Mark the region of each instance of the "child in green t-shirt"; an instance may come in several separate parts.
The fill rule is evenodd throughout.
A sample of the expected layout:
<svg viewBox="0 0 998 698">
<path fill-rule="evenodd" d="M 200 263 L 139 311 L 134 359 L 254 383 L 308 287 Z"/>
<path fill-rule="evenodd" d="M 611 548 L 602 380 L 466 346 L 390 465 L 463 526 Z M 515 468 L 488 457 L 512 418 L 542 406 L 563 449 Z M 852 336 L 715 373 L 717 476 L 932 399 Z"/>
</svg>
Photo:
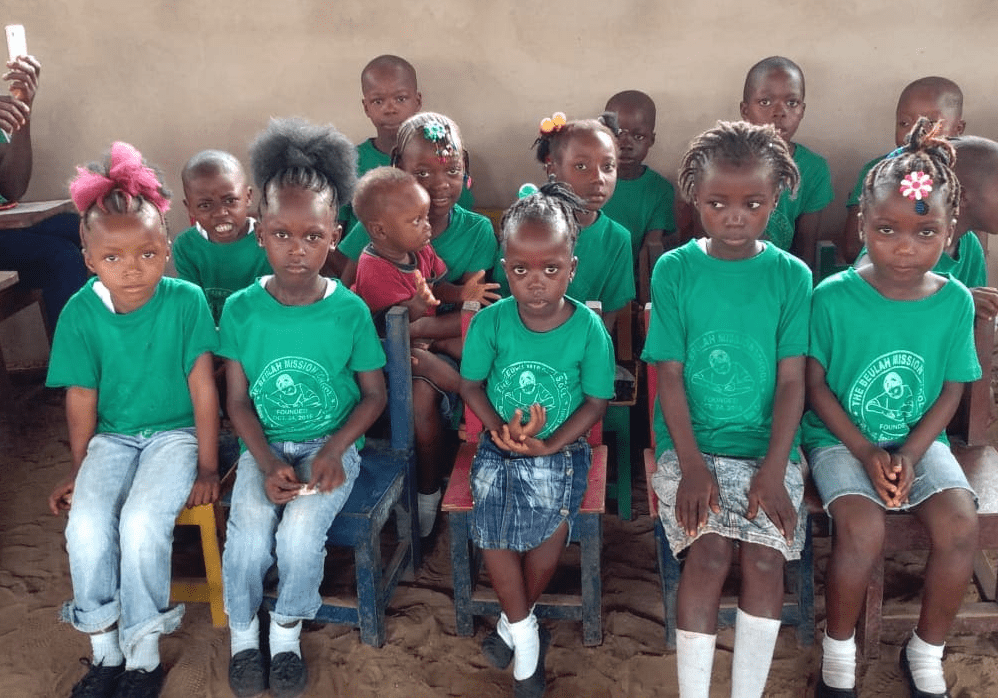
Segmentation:
<svg viewBox="0 0 998 698">
<path fill-rule="evenodd" d="M 642 247 L 650 243 L 662 243 L 663 236 L 675 234 L 676 230 L 674 211 L 675 195 L 673 185 L 660 174 L 643 163 L 655 141 L 656 106 L 648 95 L 635 89 L 614 94 L 606 103 L 605 111 L 616 113 L 618 122 L 618 176 L 614 193 L 602 208 L 605 214 L 628 229 L 631 235 L 632 254 L 636 263 Z"/>
<path fill-rule="evenodd" d="M 179 235 L 173 243 L 174 262 L 178 277 L 194 283 L 203 289 L 217 325 L 225 301 L 232 293 L 249 285 L 255 279 L 272 271 L 254 233 L 255 221 L 248 213 L 253 194 L 241 164 L 234 156 L 224 151 L 206 150 L 194 155 L 187 163 L 181 173 L 184 191 L 184 204 L 194 225 Z"/>
<path fill-rule="evenodd" d="M 62 618 L 90 636 L 93 653 L 89 671 L 73 689 L 73 696 L 158 696 L 165 676 L 159 657 L 159 637 L 178 628 L 184 607 L 170 607 L 170 556 L 175 518 L 183 507 L 212 503 L 220 494 L 217 468 L 218 400 L 212 375 L 211 352 L 217 348 L 217 336 L 204 296 L 192 283 L 162 277 L 170 250 L 164 215 L 170 203 L 160 177 L 131 145 L 117 141 L 104 161 L 80 169 L 69 189 L 80 216 L 86 266 L 97 275 L 70 299 L 60 317 L 53 342 L 47 385 L 67 388 L 66 407 L 73 472 L 55 487 L 48 501 L 53 514 L 69 510 L 66 537 L 74 596 L 62 609 Z"/>
<path fill-rule="evenodd" d="M 613 391 L 614 365 L 610 339 L 598 316 L 581 303 L 564 295 L 578 264 L 572 252 L 578 229 L 574 216 L 584 204 L 563 185 L 555 182 L 513 204 L 502 219 L 504 266 L 513 294 L 476 314 L 469 328 L 461 368 L 461 395 L 484 427 L 470 475 L 473 498 L 472 531 L 503 609 L 495 630 L 485 638 L 482 649 L 489 662 L 502 669 L 514 662 L 515 696 L 541 698 L 545 685 L 544 657 L 551 635 L 539 625 L 532 608 L 551 579 L 586 490 L 592 453 L 584 436 L 603 415 Z"/>
<path fill-rule="evenodd" d="M 686 551 L 677 594 L 677 659 L 680 697 L 705 698 L 709 692 L 721 591 L 736 549 L 740 557 L 741 590 L 735 628 L 731 694 L 740 698 L 762 697 L 780 625 L 785 560 L 798 558 L 804 544 L 803 480 L 795 440 L 803 405 L 811 274 L 802 261 L 761 238 L 782 194 L 796 191 L 800 175 L 786 143 L 772 126 L 722 122 L 693 140 L 680 168 L 678 185 L 697 213 L 708 236 L 663 254 L 652 274 L 652 318 L 642 358 L 657 365 L 657 399 L 654 421 L 658 465 L 652 481 L 659 500 L 659 516 L 674 554 Z"/>
<path fill-rule="evenodd" d="M 320 276 L 320 271 L 341 230 L 336 218 L 339 202 L 348 200 L 354 183 L 355 148 L 331 126 L 315 126 L 300 119 L 274 119 L 251 145 L 252 171 L 261 196 L 258 236 L 274 272 L 228 298 L 220 323 L 220 355 L 227 359 L 229 415 L 245 449 L 238 463 L 223 559 L 224 592 L 230 632 L 229 684 L 236 696 L 255 696 L 269 687 L 272 695 L 297 696 L 307 687 L 307 673 L 299 642 L 302 620 L 314 618 L 322 603 L 319 594 L 328 529 L 349 496 L 361 466 L 358 448 L 366 431 L 382 411 L 387 398 L 381 369 L 386 361 L 366 304 L 339 282 Z M 270 625 L 270 658 L 265 658 L 259 649 L 259 618 L 265 573 L 276 562 L 281 582 Z"/>
<path fill-rule="evenodd" d="M 934 123 L 942 122 L 942 136 L 953 137 L 961 135 L 964 131 L 966 124 L 962 117 L 964 96 L 961 89 L 954 81 L 942 77 L 932 76 L 918 79 L 908 84 L 902 91 L 898 99 L 895 115 L 895 145 L 900 148 L 919 117 L 924 116 Z M 843 234 L 843 258 L 851 262 L 859 257 L 862 246 L 860 241 L 858 220 L 860 195 L 867 175 L 873 167 L 886 156 L 880 156 L 865 164 L 847 201 L 847 216 Z"/>
<path fill-rule="evenodd" d="M 860 199 L 859 232 L 868 249 L 870 264 L 836 274 L 822 282 L 814 292 L 807 369 L 808 412 L 803 421 L 803 439 L 815 484 L 835 525 L 835 538 L 826 578 L 827 621 L 818 698 L 855 697 L 856 649 L 854 634 L 872 571 L 883 554 L 884 519 L 887 510 L 910 510 L 922 521 L 932 541 L 924 575 L 923 608 L 916 628 L 901 648 L 900 669 L 912 696 L 948 696 L 942 664 L 944 643 L 971 577 L 978 533 L 975 495 L 947 444 L 944 431 L 959 404 L 964 385 L 981 377 L 973 337 L 973 303 L 965 285 L 932 271 L 954 234 L 961 187 L 952 168 L 954 149 L 941 135 L 941 125 L 922 116 L 899 154 L 877 163 L 865 179 Z"/>
</svg>

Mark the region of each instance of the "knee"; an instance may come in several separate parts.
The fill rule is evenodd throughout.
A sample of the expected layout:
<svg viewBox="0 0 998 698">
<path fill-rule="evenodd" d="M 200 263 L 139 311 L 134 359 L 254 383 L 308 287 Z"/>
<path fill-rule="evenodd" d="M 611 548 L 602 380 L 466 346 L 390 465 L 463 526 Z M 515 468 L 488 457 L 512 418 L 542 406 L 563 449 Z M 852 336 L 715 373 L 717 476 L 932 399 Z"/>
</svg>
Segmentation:
<svg viewBox="0 0 998 698">
<path fill-rule="evenodd" d="M 141 555 L 144 551 L 155 550 L 171 544 L 175 518 L 152 510 L 126 506 L 122 511 L 119 527 L 120 544 L 123 554 L 127 551 Z"/>
<path fill-rule="evenodd" d="M 118 523 L 108 510 L 95 507 L 82 507 L 74 503 L 65 531 L 67 546 L 71 549 L 77 546 L 81 546 L 92 550 L 98 549 L 102 550 L 112 546 L 115 541 Z"/>
<path fill-rule="evenodd" d="M 742 574 L 749 580 L 761 580 L 782 579 L 785 562 L 783 554 L 778 550 L 762 545 L 743 544 L 742 548 L 741 561 Z"/>
<path fill-rule="evenodd" d="M 722 581 L 726 577 L 731 564 L 733 549 L 731 541 L 718 535 L 708 535 L 700 538 L 692 544 L 684 566 L 684 573 L 688 570 L 699 578 L 705 577 Z"/>
<path fill-rule="evenodd" d="M 859 561 L 870 561 L 882 556 L 885 532 L 885 513 L 876 505 L 871 502 L 869 506 L 854 507 L 847 511 L 833 512 L 834 536 L 834 544 L 837 548 L 847 550 L 851 557 Z"/>
<path fill-rule="evenodd" d="M 965 502 L 961 501 L 955 506 L 948 508 L 940 519 L 931 523 L 929 527 L 933 549 L 957 552 L 967 555 L 972 555 L 978 549 L 978 516 L 972 500 L 968 492 Z"/>
</svg>

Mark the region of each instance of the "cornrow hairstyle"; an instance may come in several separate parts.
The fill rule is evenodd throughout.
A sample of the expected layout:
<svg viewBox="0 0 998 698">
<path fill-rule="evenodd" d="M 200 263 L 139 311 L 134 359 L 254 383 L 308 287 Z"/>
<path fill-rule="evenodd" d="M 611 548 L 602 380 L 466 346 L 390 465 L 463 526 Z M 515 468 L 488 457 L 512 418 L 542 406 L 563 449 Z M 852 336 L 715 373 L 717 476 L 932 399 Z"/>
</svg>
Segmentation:
<svg viewBox="0 0 998 698">
<path fill-rule="evenodd" d="M 534 221 L 546 224 L 554 228 L 562 226 L 567 231 L 571 250 L 574 252 L 579 230 L 576 214 L 587 212 L 584 201 L 576 195 L 568 185 L 561 182 L 547 182 L 538 191 L 514 202 L 503 215 L 500 222 L 500 244 L 504 252 L 509 235 L 525 221 Z"/>
<path fill-rule="evenodd" d="M 420 138 L 437 146 L 437 154 L 441 157 L 450 157 L 454 154 L 458 154 L 462 162 L 467 164 L 467 155 L 463 147 L 463 141 L 460 130 L 456 123 L 447 116 L 433 112 L 419 112 L 406 120 L 399 127 L 396 138 L 396 144 L 391 153 L 391 165 L 398 168 L 404 150 L 414 138 Z"/>
<path fill-rule="evenodd" d="M 925 173 L 931 178 L 933 190 L 946 189 L 945 203 L 953 218 L 959 215 L 960 184 L 953 168 L 956 161 L 956 151 L 953 145 L 942 136 L 942 122 L 934 123 L 925 117 L 919 117 L 903 145 L 873 167 L 864 180 L 860 198 L 860 210 L 864 212 L 874 198 L 874 189 L 885 184 L 898 189 L 905 177 L 915 172 Z M 923 201 L 917 200 L 915 210 L 928 212 L 927 206 L 917 207 Z"/>
<path fill-rule="evenodd" d="M 742 121 L 732 122 L 718 121 L 716 126 L 694 138 L 683 158 L 678 172 L 678 187 L 685 200 L 692 203 L 696 186 L 706 167 L 711 163 L 720 161 L 734 165 L 743 165 L 751 163 L 762 163 L 770 168 L 775 186 L 781 191 L 786 190 L 795 196 L 800 182 L 800 173 L 786 145 L 772 125 L 755 125 Z"/>
<path fill-rule="evenodd" d="M 536 158 L 542 164 L 546 164 L 559 155 L 565 144 L 574 134 L 584 132 L 594 133 L 603 132 L 611 136 L 616 148 L 619 131 L 617 113 L 612 111 L 605 111 L 597 119 L 589 119 L 569 121 L 562 127 L 547 133 L 541 133 L 534 142 L 532 147 L 536 147 Z"/>
<path fill-rule="evenodd" d="M 419 186 L 415 176 L 398 168 L 384 166 L 371 169 L 360 178 L 355 188 L 352 201 L 353 210 L 358 219 L 366 226 L 383 207 L 385 199 L 396 195 L 403 186 Z"/>
<path fill-rule="evenodd" d="M 96 180 L 104 180 L 103 190 L 80 211 L 83 228 L 89 231 L 91 221 L 96 211 L 112 214 L 138 213 L 145 205 L 155 209 L 162 223 L 164 233 L 169 232 L 164 212 L 169 209 L 169 203 L 172 193 L 166 188 L 162 170 L 146 161 L 144 157 L 130 145 L 116 142 L 108 152 L 99 160 L 77 168 L 78 174 L 71 184 L 71 191 L 80 186 L 101 186 Z M 120 161 L 121 153 L 118 149 L 124 146 L 135 159 L 123 168 Z M 137 193 L 131 194 L 121 187 L 133 188 Z M 78 199 L 74 193 L 74 202 Z"/>
<path fill-rule="evenodd" d="M 333 126 L 313 124 L 302 118 L 272 118 L 267 127 L 255 138 L 250 147 L 251 167 L 256 185 L 261 195 L 261 210 L 267 207 L 271 189 L 293 187 L 329 195 L 331 209 L 338 209 L 339 205 L 350 200 L 356 180 L 357 153 L 353 143 Z"/>
</svg>

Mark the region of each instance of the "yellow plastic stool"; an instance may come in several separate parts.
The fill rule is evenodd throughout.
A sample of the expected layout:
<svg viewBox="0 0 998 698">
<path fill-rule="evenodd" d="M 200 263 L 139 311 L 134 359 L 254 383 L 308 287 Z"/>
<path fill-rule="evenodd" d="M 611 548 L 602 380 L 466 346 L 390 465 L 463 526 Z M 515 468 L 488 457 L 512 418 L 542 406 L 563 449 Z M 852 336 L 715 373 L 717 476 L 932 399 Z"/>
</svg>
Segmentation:
<svg viewBox="0 0 998 698">
<path fill-rule="evenodd" d="M 210 603 L 213 627 L 223 627 L 228 624 L 224 607 L 221 562 L 216 526 L 216 519 L 214 505 L 207 504 L 183 509 L 176 519 L 176 525 L 198 526 L 200 530 L 201 543 L 206 573 L 205 579 L 189 578 L 174 578 L 171 584 L 171 602 L 187 602 Z"/>
</svg>

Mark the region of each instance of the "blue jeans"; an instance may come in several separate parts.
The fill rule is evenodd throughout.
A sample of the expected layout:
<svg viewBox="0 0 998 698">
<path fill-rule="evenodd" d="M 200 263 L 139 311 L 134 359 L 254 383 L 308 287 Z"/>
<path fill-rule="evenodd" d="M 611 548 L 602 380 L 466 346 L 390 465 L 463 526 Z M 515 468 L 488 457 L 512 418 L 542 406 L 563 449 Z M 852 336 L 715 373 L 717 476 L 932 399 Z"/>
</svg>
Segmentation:
<svg viewBox="0 0 998 698">
<path fill-rule="evenodd" d="M 61 214 L 24 229 L 0 230 L 0 269 L 16 270 L 21 278 L 30 288 L 42 289 L 49 325 L 54 330 L 58 316 L 69 298 L 82 287 L 89 276 L 80 250 L 79 217 L 75 214 Z"/>
<path fill-rule="evenodd" d="M 170 632 L 178 627 L 184 606 L 169 608 L 172 544 L 175 520 L 190 494 L 197 471 L 197 442 L 193 428 L 157 432 L 148 437 L 105 433 L 95 435 L 91 440 L 76 480 L 66 533 L 74 597 L 62 607 L 62 618 L 84 633 L 95 633 L 118 622 L 122 649 L 127 659 L 138 640 L 149 634 Z"/>
<path fill-rule="evenodd" d="M 279 575 L 278 598 L 271 619 L 283 624 L 314 618 L 321 605 L 319 587 L 323 576 L 327 531 L 349 497 L 360 469 L 360 457 L 354 445 L 341 458 L 347 481 L 330 492 L 298 497 L 285 505 L 276 505 L 267 498 L 264 487 L 264 475 L 251 453 L 247 450 L 239 457 L 223 556 L 224 599 L 230 627 L 235 630 L 247 630 L 262 604 L 264 576 L 276 561 Z M 326 441 L 327 437 L 303 442 L 274 442 L 270 447 L 276 455 L 293 467 L 299 480 L 309 482 L 313 458 Z"/>
</svg>

